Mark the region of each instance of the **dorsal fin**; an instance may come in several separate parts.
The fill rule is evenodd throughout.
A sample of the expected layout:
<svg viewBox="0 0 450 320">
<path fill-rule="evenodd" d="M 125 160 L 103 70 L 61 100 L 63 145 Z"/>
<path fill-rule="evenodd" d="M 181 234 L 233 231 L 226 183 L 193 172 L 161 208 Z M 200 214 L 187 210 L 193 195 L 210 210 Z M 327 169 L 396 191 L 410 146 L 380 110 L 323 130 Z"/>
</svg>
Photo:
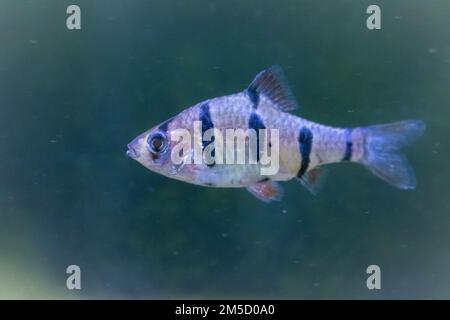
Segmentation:
<svg viewBox="0 0 450 320">
<path fill-rule="evenodd" d="M 255 102 L 256 108 L 259 101 L 259 95 L 262 95 L 271 100 L 277 108 L 283 111 L 290 111 L 296 109 L 298 106 L 296 101 L 288 85 L 282 70 L 278 65 L 275 65 L 262 71 L 257 75 L 249 86 L 247 90 L 251 100 Z"/>
</svg>

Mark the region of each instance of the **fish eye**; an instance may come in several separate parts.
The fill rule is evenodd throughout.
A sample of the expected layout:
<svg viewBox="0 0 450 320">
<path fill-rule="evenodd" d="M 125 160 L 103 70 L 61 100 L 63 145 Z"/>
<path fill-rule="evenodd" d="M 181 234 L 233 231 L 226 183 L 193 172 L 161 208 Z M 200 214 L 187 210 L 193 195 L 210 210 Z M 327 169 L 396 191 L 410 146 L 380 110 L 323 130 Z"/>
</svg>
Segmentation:
<svg viewBox="0 0 450 320">
<path fill-rule="evenodd" d="M 157 154 L 164 152 L 167 148 L 167 140 L 165 136 L 165 135 L 160 132 L 158 132 L 154 134 L 149 136 L 147 140 L 148 148 L 150 152 Z"/>
</svg>

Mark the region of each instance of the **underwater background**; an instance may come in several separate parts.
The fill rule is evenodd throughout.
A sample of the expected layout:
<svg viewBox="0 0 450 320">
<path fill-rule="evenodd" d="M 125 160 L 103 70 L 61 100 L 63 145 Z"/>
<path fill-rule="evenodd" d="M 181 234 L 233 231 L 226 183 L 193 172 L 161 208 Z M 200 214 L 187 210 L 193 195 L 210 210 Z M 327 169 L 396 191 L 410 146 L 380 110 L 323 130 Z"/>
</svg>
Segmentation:
<svg viewBox="0 0 450 320">
<path fill-rule="evenodd" d="M 450 298 L 450 1 L 436 1 L 295 0 L 279 1 L 202 1 L 198 0 L 102 1 L 0 0 L 0 298 L 269 298 L 282 299 L 337 298 Z M 372 175 L 369 171 L 355 164 L 330 165 L 330 174 L 320 194 L 314 197 L 296 181 L 286 182 L 283 202 L 268 204 L 259 201 L 243 189 L 204 188 L 172 180 L 149 171 L 125 155 L 126 144 L 138 134 L 199 101 L 243 90 L 258 72 L 276 63 L 281 66 L 301 107 L 294 114 L 324 124 L 346 127 L 383 123 L 405 119 L 423 119 L 428 126 L 425 135 L 405 151 L 417 175 L 418 185 L 415 191 L 398 190 Z M 81 6 L 81 30 L 66 29 L 66 7 L 73 3 Z M 81 266 L 81 290 L 66 289 L 66 267 L 73 264 Z M 373 263 L 381 267 L 381 290 L 366 289 L 367 267 Z M 381 30 L 366 29 L 367 9 L 372 3 L 381 6 Z"/>
</svg>

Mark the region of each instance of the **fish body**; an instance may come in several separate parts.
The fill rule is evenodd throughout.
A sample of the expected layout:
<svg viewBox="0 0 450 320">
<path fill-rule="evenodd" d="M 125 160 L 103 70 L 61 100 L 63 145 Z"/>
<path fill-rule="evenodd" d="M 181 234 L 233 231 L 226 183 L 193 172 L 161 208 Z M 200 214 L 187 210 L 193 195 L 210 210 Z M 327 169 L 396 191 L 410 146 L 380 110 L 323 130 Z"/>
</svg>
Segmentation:
<svg viewBox="0 0 450 320">
<path fill-rule="evenodd" d="M 174 179 L 209 187 L 245 187 L 258 198 L 267 202 L 281 199 L 283 194 L 279 181 L 287 181 L 295 178 L 314 194 L 318 192 L 325 176 L 324 165 L 339 162 L 351 162 L 363 164 L 378 176 L 393 185 L 402 189 L 413 189 L 416 185 L 414 172 L 398 149 L 422 134 L 425 129 L 424 122 L 417 120 L 407 120 L 384 125 L 350 128 L 337 128 L 316 123 L 294 115 L 289 112 L 297 108 L 297 104 L 280 68 L 274 66 L 259 73 L 246 89 L 238 93 L 206 100 L 184 110 L 179 114 L 141 134 L 128 144 L 127 154 L 149 169 Z M 192 161 L 196 154 L 195 150 L 204 151 L 222 141 L 224 149 L 231 146 L 228 140 L 215 135 L 209 139 L 202 134 L 210 130 L 226 133 L 228 129 L 245 131 L 253 130 L 257 133 L 252 140 L 247 137 L 244 144 L 245 148 L 256 145 L 256 160 L 250 163 L 248 153 L 245 157 L 245 163 L 229 163 L 224 160 L 223 153 L 218 154 L 217 149 L 211 152 L 215 161 L 196 163 Z M 173 155 L 177 144 L 183 140 L 173 138 L 180 129 L 195 138 L 186 139 L 186 147 L 180 154 L 184 161 L 174 164 Z M 264 174 L 261 169 L 268 166 L 261 160 L 264 152 L 276 156 L 277 170 L 270 174 Z M 196 139 L 195 122 L 201 127 L 201 133 Z M 271 140 L 276 129 L 277 139 Z M 265 135 L 257 134 L 264 131 Z M 231 148 L 237 148 L 235 144 Z"/>
</svg>

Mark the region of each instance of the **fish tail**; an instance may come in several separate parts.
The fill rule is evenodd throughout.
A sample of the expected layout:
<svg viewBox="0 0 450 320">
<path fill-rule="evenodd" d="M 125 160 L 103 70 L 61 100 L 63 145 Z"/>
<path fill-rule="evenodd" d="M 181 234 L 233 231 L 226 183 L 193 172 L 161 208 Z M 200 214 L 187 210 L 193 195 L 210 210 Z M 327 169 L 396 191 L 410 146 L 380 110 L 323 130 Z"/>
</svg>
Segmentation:
<svg viewBox="0 0 450 320">
<path fill-rule="evenodd" d="M 424 133 L 426 126 L 424 122 L 419 120 L 406 120 L 387 124 L 377 125 L 360 128 L 364 138 L 364 151 L 359 162 L 366 166 L 372 173 L 394 186 L 403 189 L 413 189 L 417 186 L 414 171 L 401 151 L 402 147 L 413 142 Z"/>
</svg>

